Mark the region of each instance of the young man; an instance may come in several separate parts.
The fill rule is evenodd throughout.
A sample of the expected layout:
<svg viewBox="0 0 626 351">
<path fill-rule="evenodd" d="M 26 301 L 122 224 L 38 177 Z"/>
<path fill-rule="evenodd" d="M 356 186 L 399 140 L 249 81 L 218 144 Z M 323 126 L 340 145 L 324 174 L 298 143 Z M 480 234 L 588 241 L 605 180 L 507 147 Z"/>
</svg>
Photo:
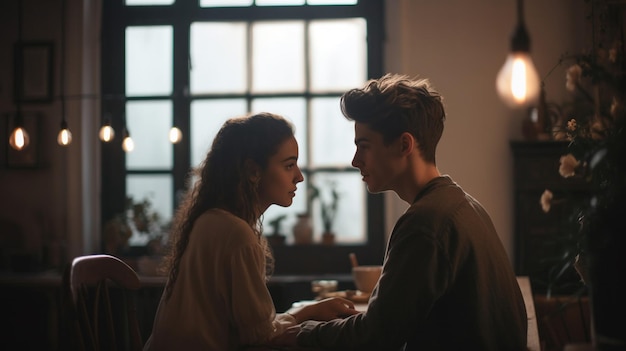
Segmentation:
<svg viewBox="0 0 626 351">
<path fill-rule="evenodd" d="M 509 260 L 488 214 L 478 201 L 462 190 L 449 176 L 440 174 L 435 161 L 435 150 L 442 134 L 445 114 L 441 96 L 432 89 L 428 80 L 388 74 L 377 80 L 371 80 L 362 88 L 348 91 L 341 98 L 342 114 L 355 122 L 355 142 L 357 149 L 351 165 L 359 168 L 369 192 L 393 191 L 411 206 L 397 222 L 388 242 L 382 275 L 370 298 L 368 309 L 365 313 L 325 322 L 309 321 L 289 329 L 276 341 L 288 345 L 345 350 L 526 350 L 527 317 L 523 298 Z"/>
</svg>

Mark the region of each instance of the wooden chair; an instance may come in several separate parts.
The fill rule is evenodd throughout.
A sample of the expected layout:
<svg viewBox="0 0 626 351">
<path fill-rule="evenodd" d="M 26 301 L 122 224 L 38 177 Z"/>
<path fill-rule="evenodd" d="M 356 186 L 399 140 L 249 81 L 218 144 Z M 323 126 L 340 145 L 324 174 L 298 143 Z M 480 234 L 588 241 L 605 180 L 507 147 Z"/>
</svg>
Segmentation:
<svg viewBox="0 0 626 351">
<path fill-rule="evenodd" d="M 138 320 L 136 306 L 136 291 L 141 285 L 137 274 L 132 268 L 118 258 L 108 255 L 89 255 L 74 258 L 65 271 L 63 278 L 65 297 L 66 327 L 69 338 L 67 348 L 75 350 L 113 351 L 122 350 L 141 351 L 143 346 Z"/>
<path fill-rule="evenodd" d="M 521 290 L 525 305 L 528 319 L 527 332 L 527 351 L 541 351 L 538 329 L 537 324 L 537 320 L 532 291 L 532 287 L 528 276 L 517 276 L 517 281 Z"/>
</svg>

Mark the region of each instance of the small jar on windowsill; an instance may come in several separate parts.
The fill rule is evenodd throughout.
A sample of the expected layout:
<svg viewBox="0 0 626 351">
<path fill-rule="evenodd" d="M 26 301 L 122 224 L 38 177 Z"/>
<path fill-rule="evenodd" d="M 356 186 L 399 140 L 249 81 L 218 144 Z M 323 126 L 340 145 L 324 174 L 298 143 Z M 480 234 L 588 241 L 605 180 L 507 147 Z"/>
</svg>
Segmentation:
<svg viewBox="0 0 626 351">
<path fill-rule="evenodd" d="M 335 234 L 332 232 L 327 231 L 322 234 L 322 243 L 323 245 L 327 245 L 329 246 L 334 245 L 335 241 Z"/>
</svg>

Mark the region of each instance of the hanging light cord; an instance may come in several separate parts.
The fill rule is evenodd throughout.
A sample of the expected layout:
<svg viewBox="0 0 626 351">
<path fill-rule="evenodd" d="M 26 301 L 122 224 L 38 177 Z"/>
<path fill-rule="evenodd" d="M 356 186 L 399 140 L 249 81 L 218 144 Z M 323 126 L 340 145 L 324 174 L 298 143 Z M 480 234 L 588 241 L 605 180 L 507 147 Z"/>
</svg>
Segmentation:
<svg viewBox="0 0 626 351">
<path fill-rule="evenodd" d="M 511 44 L 511 48 L 513 52 L 530 52 L 530 39 L 527 31 L 525 27 L 523 11 L 523 0 L 517 0 L 517 18 L 518 20 L 517 27 L 513 35 Z"/>
<path fill-rule="evenodd" d="M 23 38 L 23 2 L 18 0 L 18 51 L 18 55 L 17 59 L 19 67 L 18 73 L 23 75 L 23 50 L 22 46 Z M 17 93 L 16 110 L 16 120 L 15 118 L 16 127 L 22 127 L 23 123 L 21 109 L 21 103 L 22 97 L 21 95 L 23 91 L 22 86 L 24 81 L 19 81 L 18 85 L 20 88 Z"/>
<path fill-rule="evenodd" d="M 61 19 L 62 23 L 61 26 L 61 58 L 60 77 L 61 99 L 61 113 L 62 117 L 61 126 L 62 130 L 67 128 L 66 116 L 65 99 L 65 39 L 66 25 L 65 20 L 66 4 L 66 0 L 61 0 Z"/>
</svg>

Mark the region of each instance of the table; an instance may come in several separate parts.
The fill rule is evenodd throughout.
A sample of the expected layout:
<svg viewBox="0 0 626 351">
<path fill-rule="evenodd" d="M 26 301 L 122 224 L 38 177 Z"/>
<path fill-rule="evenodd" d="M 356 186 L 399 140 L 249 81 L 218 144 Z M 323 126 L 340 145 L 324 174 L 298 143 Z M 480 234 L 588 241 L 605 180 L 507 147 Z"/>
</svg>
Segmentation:
<svg viewBox="0 0 626 351">
<path fill-rule="evenodd" d="M 294 308 L 305 306 L 316 302 L 318 302 L 314 300 L 301 300 L 303 301 L 298 301 L 293 303 L 292 306 Z M 368 304 L 366 303 L 355 303 L 354 305 L 356 310 L 360 312 L 365 312 L 367 309 Z"/>
<path fill-rule="evenodd" d="M 528 276 L 518 276 L 517 281 L 520 287 L 526 308 L 528 321 L 527 340 L 527 346 L 529 351 L 541 351 L 538 329 L 531 284 Z M 305 300 L 292 303 L 292 307 L 299 307 L 316 302 L 311 300 Z M 355 309 L 361 312 L 367 311 L 367 303 L 362 304 L 355 304 Z"/>
</svg>

